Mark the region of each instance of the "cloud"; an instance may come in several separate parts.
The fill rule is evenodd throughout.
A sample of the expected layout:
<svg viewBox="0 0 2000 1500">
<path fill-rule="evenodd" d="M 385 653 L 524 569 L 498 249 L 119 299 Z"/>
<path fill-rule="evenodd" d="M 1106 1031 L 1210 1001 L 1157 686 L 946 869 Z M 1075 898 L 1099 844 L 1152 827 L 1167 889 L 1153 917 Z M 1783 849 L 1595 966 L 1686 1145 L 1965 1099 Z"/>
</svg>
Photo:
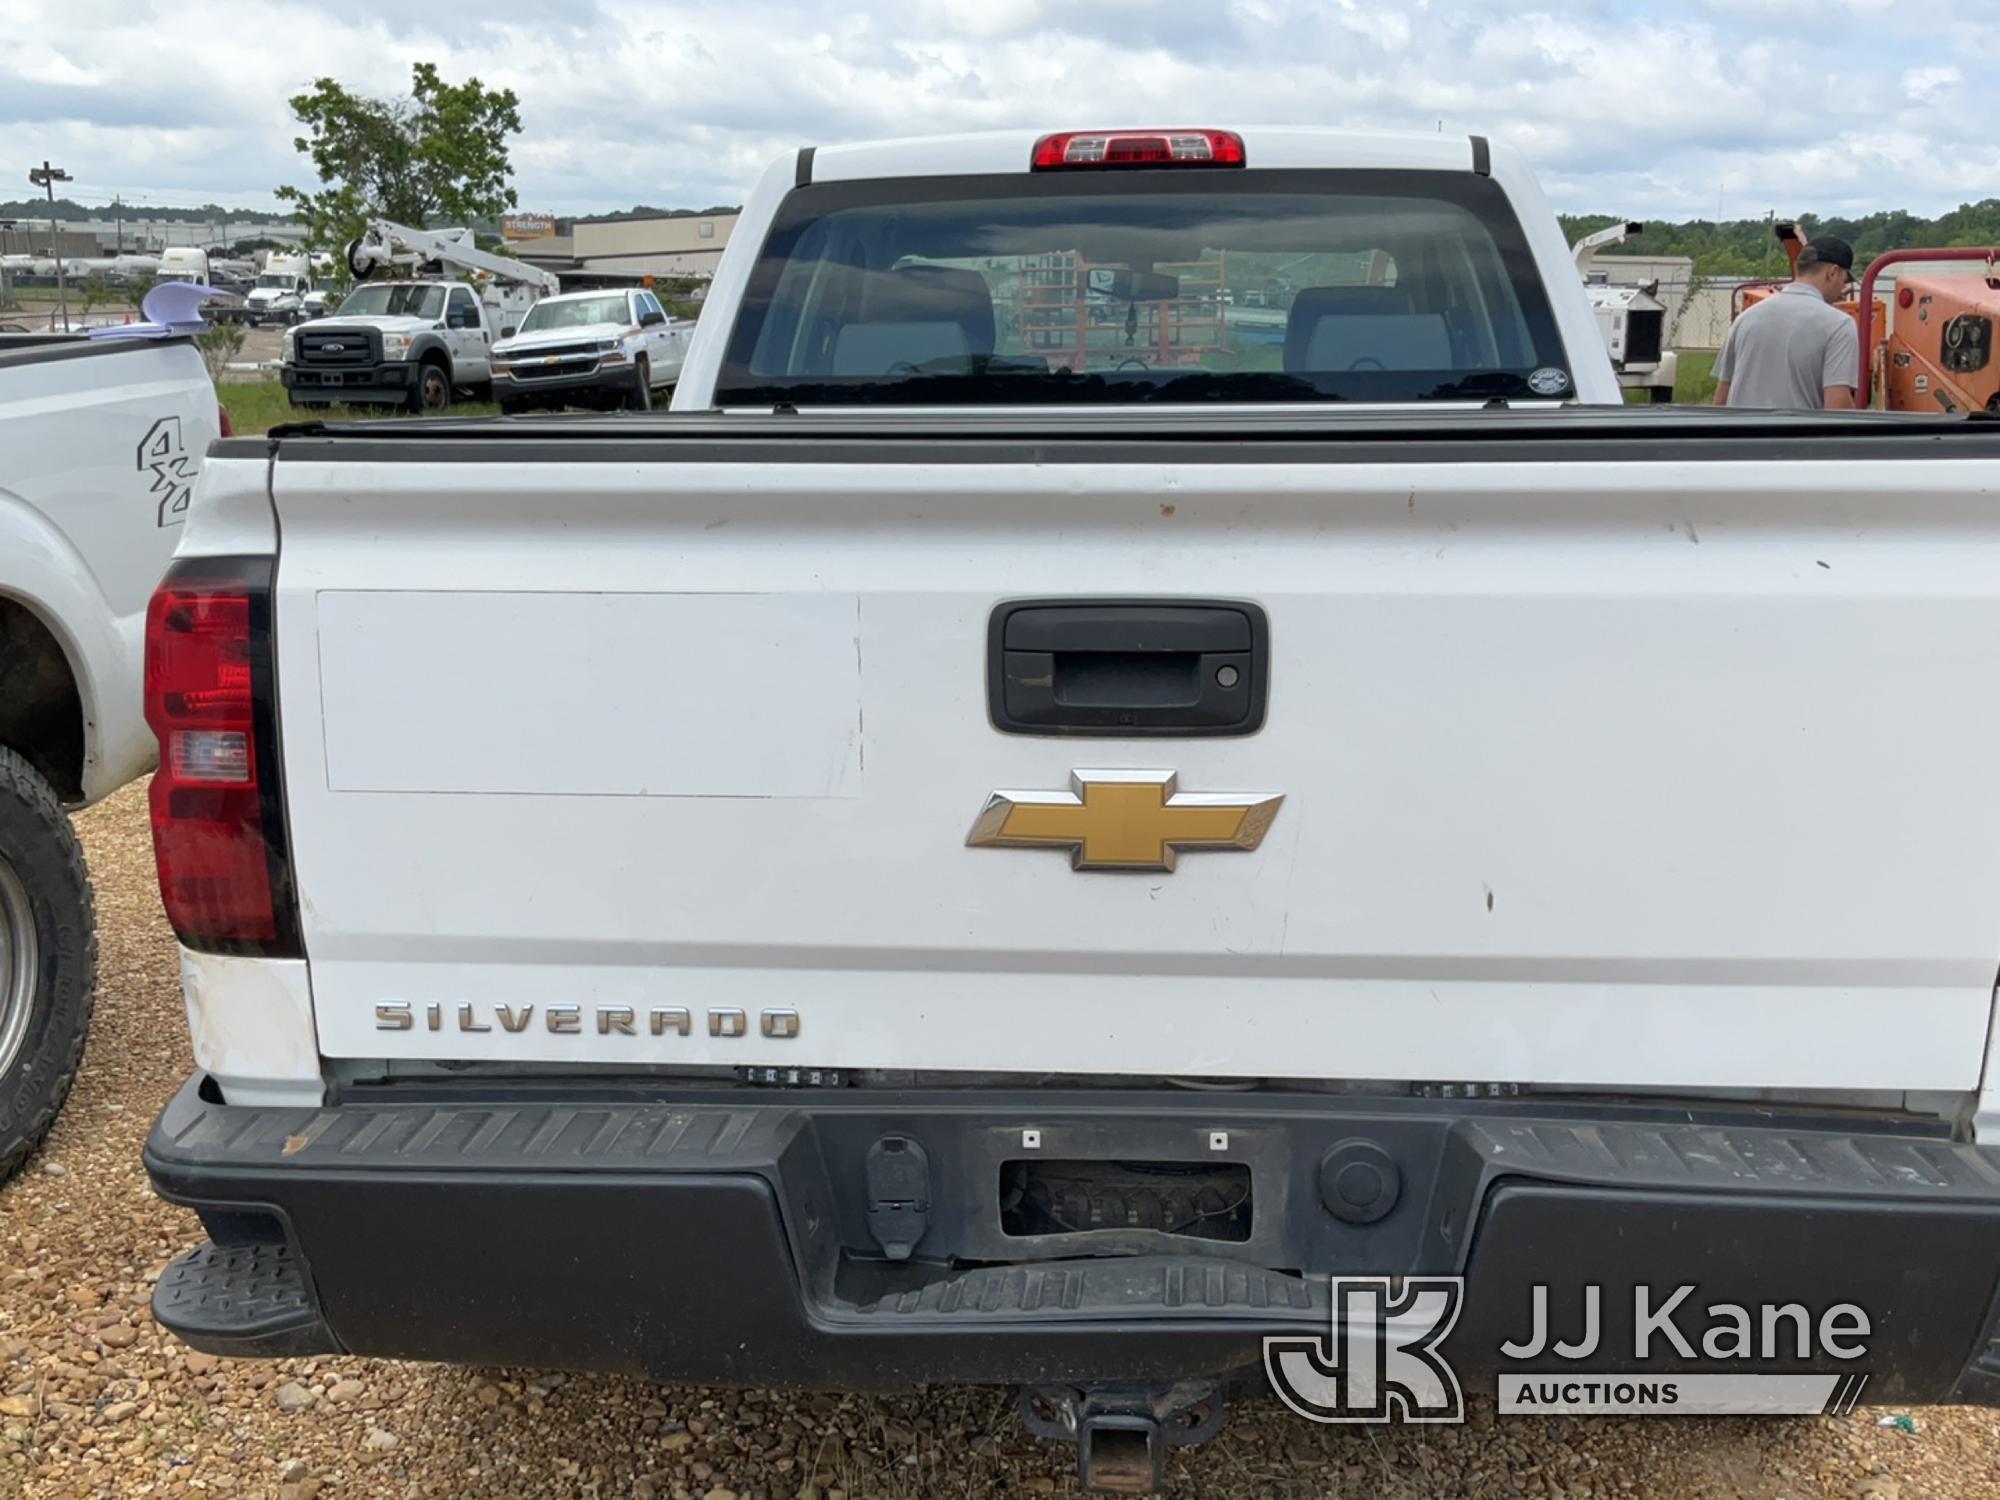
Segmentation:
<svg viewBox="0 0 2000 1500">
<path fill-rule="evenodd" d="M 514 150 L 522 206 L 569 214 L 649 203 L 696 206 L 738 199 L 767 160 L 800 144 L 1008 126 L 1276 123 L 1482 131 L 1517 143 L 1542 172 L 1558 207 L 1649 216 L 1944 209 L 2000 179 L 2000 150 L 1964 103 L 1965 74 L 1921 54 L 1922 35 L 1896 24 L 1892 0 L 1222 0 L 1189 6 L 1138 0 L 619 0 L 552 6 L 544 0 L 229 0 L 0 0 L 0 129 L 21 158 L 48 156 L 74 173 L 79 196 L 267 204 L 273 186 L 305 179 L 286 100 L 323 75 L 384 96 L 405 91 L 415 60 L 517 91 L 526 130 Z M 2000 59 L 1999 43 L 1965 53 L 1966 67 Z"/>
<path fill-rule="evenodd" d="M 1902 76 L 1902 83 L 1905 94 L 1912 101 L 1919 104 L 1932 104 L 1963 82 L 1963 73 L 1954 64 L 1907 69 Z"/>
</svg>

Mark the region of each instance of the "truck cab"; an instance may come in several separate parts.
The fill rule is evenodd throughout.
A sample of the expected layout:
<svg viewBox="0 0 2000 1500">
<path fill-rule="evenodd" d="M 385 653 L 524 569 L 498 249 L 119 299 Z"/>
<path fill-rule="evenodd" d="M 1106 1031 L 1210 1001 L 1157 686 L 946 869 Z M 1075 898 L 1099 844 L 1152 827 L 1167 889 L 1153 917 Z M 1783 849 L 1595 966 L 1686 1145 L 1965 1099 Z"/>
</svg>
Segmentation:
<svg viewBox="0 0 2000 1500">
<path fill-rule="evenodd" d="M 369 281 L 354 288 L 332 315 L 286 331 L 281 343 L 282 379 L 294 408 L 320 407 L 335 402 L 397 406 L 419 413 L 445 410 L 456 392 L 486 392 L 494 379 L 489 347 L 500 334 L 497 318 L 524 315 L 526 299 L 516 292 L 490 287 L 482 290 L 463 280 Z"/>
<path fill-rule="evenodd" d="M 305 317 L 305 299 L 313 290 L 307 256 L 272 254 L 246 296 L 247 321 L 260 325 L 265 322 L 296 323 Z"/>
<path fill-rule="evenodd" d="M 1060 132 L 1045 138 L 991 133 L 822 148 L 769 170 L 749 200 L 716 273 L 673 404 L 675 410 L 1177 406 L 1316 403 L 1379 406 L 1488 401 L 1617 403 L 1620 394 L 1552 212 L 1533 177 L 1505 148 L 1455 137 L 1356 136 L 1374 143 L 1337 167 L 1324 130 L 1261 131 L 1253 158 L 1241 133 L 1192 131 L 1154 138 L 1160 158 L 1105 163 L 1095 152 L 1152 151 L 1141 132 Z"/>
<path fill-rule="evenodd" d="M 207 286 L 215 284 L 209 255 L 204 248 L 184 246 L 172 246 L 161 251 L 155 280 L 159 282 L 178 281 Z"/>
</svg>

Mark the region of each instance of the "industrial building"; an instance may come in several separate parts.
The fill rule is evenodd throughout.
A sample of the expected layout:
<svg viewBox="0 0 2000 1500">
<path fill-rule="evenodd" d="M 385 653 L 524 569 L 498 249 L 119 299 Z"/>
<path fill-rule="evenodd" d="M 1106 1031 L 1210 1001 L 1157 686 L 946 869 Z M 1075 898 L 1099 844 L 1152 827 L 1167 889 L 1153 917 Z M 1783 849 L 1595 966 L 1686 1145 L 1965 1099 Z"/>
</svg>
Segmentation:
<svg viewBox="0 0 2000 1500">
<path fill-rule="evenodd" d="M 638 218 L 558 220 L 542 215 L 514 215 L 504 222 L 505 253 L 558 274 L 566 286 L 635 280 L 648 276 L 711 279 L 739 215 L 733 211 L 713 214 L 680 214 Z"/>
</svg>

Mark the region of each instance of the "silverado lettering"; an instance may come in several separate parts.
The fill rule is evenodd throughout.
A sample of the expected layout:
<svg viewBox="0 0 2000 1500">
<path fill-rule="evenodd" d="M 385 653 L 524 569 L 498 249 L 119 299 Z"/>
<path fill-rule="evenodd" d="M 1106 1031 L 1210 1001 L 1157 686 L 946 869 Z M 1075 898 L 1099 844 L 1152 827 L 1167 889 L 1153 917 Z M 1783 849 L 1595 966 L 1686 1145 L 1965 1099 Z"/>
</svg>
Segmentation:
<svg viewBox="0 0 2000 1500">
<path fill-rule="evenodd" d="M 488 1017 L 498 1021 L 501 1031 L 515 1035 L 528 1029 L 537 1009 L 533 1003 L 521 1005 L 429 1002 L 379 1001 L 374 1006 L 375 1025 L 378 1030 L 400 1032 L 412 1030 L 420 1013 L 430 1031 L 445 1029 L 445 1015 L 453 1014 L 458 1032 L 485 1033 L 495 1030 Z M 642 1014 L 630 1005 L 591 1006 L 596 1034 L 637 1036 L 636 1025 Z M 683 1007 L 648 1007 L 643 1013 L 644 1024 L 653 1037 L 671 1033 L 684 1037 L 691 1034 L 691 1013 Z M 759 1029 L 763 1036 L 790 1039 L 799 1035 L 798 1013 L 788 1009 L 768 1009 L 759 1013 Z M 582 1029 L 582 1007 L 559 1005 L 543 1007 L 544 1023 L 554 1033 L 576 1033 Z M 718 1037 L 744 1035 L 744 1016 L 741 1010 L 724 1008 L 706 1012 L 709 1033 Z"/>
</svg>

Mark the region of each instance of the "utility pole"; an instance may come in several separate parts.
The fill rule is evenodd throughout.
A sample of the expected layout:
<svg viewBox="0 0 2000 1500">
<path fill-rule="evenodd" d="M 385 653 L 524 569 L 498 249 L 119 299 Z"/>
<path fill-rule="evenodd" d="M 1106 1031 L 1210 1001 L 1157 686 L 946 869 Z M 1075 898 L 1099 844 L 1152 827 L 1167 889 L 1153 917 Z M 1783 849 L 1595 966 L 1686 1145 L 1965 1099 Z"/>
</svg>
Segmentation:
<svg viewBox="0 0 2000 1500">
<path fill-rule="evenodd" d="M 58 182 L 68 182 L 74 179 L 65 170 L 53 168 L 46 158 L 41 167 L 31 169 L 29 175 L 31 184 L 45 187 L 49 199 L 52 246 L 55 256 L 63 331 L 68 332 L 68 321 L 65 272 L 55 212 L 54 185 Z"/>
<path fill-rule="evenodd" d="M 113 204 L 116 242 L 114 255 L 123 255 L 122 232 L 122 201 L 118 195 L 114 195 Z"/>
</svg>

